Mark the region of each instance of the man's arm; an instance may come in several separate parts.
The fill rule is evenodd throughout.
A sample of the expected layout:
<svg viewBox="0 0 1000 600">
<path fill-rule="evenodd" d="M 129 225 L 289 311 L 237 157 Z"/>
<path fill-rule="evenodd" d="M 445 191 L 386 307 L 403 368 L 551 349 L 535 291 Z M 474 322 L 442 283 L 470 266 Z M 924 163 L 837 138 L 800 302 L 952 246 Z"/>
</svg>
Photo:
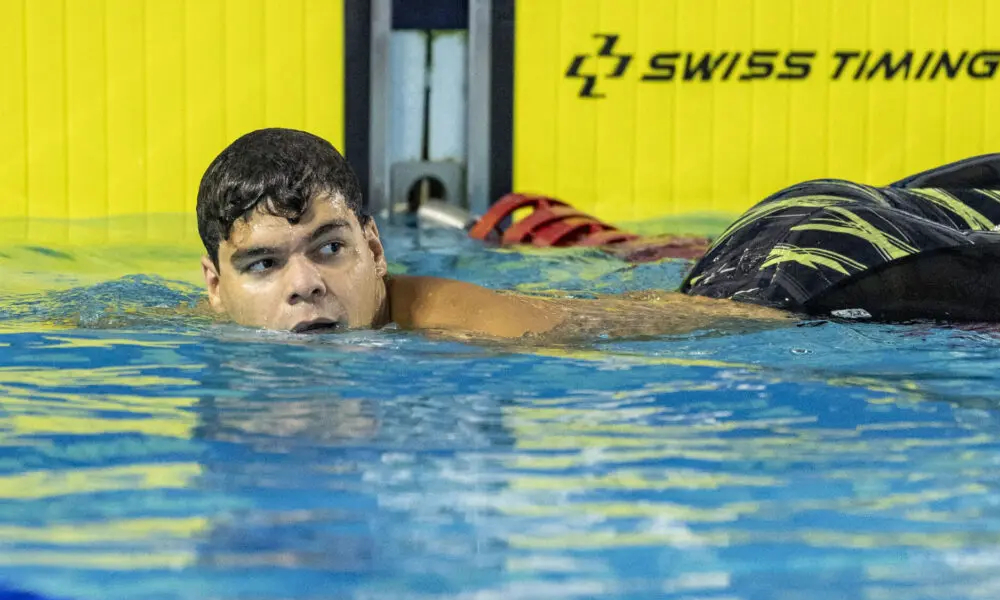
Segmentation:
<svg viewBox="0 0 1000 600">
<path fill-rule="evenodd" d="M 546 298 L 500 293 L 468 282 L 430 277 L 396 276 L 389 280 L 391 319 L 404 329 L 430 329 L 483 334 L 494 337 L 513 338 L 529 334 L 551 334 L 556 335 L 599 333 L 614 337 L 644 335 L 680 334 L 717 326 L 730 326 L 734 323 L 760 322 L 781 323 L 794 319 L 789 313 L 738 302 L 690 296 L 674 292 L 651 292 L 591 300 Z"/>
</svg>

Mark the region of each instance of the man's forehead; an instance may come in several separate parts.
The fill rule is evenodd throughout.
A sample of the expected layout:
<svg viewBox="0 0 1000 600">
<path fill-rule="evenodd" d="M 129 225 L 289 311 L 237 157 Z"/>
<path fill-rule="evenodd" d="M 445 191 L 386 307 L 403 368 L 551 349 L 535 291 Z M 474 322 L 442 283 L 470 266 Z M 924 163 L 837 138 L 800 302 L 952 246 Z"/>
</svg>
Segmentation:
<svg viewBox="0 0 1000 600">
<path fill-rule="evenodd" d="M 358 220 L 340 194 L 333 195 L 325 194 L 310 200 L 306 210 L 298 221 L 294 224 L 284 217 L 277 216 L 267 213 L 262 204 L 246 218 L 238 219 L 233 225 L 227 243 L 235 248 L 249 245 L 266 244 L 270 245 L 288 241 L 290 237 L 308 234 L 319 225 L 335 220 L 342 220 L 351 223 L 353 229 Z"/>
</svg>

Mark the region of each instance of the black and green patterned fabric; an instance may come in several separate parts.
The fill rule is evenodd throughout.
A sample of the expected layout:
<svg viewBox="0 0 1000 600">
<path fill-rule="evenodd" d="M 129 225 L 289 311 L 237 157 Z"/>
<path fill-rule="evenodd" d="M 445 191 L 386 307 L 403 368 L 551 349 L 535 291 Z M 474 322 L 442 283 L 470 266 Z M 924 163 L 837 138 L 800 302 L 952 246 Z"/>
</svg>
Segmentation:
<svg viewBox="0 0 1000 600">
<path fill-rule="evenodd" d="M 721 235 L 685 279 L 680 291 L 690 294 L 730 299 L 814 314 L 844 311 L 879 319 L 921 318 L 1000 321 L 1000 232 L 994 231 L 1000 223 L 1000 153 L 969 159 L 920 173 L 883 188 L 830 179 L 810 181 L 781 190 L 750 209 Z"/>
</svg>

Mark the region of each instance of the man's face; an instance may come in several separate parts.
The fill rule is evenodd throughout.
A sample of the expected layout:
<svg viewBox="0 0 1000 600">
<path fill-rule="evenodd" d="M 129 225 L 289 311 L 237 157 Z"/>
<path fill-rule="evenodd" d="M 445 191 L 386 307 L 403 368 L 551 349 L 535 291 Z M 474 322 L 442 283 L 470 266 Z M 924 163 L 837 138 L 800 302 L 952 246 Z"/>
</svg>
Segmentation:
<svg viewBox="0 0 1000 600">
<path fill-rule="evenodd" d="M 362 226 L 339 194 L 316 196 L 296 225 L 286 219 L 255 211 L 248 220 L 240 219 L 233 225 L 228 239 L 220 242 L 218 270 L 207 256 L 203 258 L 202 264 L 211 306 L 217 311 L 226 313 L 239 324 L 269 329 L 320 332 L 336 329 L 370 327 L 378 321 L 385 301 L 384 277 L 387 269 L 384 253 L 374 221 Z"/>
</svg>

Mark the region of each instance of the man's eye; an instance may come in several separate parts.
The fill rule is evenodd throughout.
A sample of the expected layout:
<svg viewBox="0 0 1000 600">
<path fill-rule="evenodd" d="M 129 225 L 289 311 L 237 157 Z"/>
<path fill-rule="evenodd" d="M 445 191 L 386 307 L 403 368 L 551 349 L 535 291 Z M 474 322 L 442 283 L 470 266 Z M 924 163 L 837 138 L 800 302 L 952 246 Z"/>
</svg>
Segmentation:
<svg viewBox="0 0 1000 600">
<path fill-rule="evenodd" d="M 252 263 L 245 268 L 245 271 L 251 273 L 262 273 L 274 267 L 275 263 L 274 259 L 267 258 L 259 260 Z"/>
<path fill-rule="evenodd" d="M 340 252 L 344 245 L 340 242 L 331 242 L 326 244 L 325 244 L 319 248 L 319 254 L 326 256 L 332 256 Z"/>
</svg>

